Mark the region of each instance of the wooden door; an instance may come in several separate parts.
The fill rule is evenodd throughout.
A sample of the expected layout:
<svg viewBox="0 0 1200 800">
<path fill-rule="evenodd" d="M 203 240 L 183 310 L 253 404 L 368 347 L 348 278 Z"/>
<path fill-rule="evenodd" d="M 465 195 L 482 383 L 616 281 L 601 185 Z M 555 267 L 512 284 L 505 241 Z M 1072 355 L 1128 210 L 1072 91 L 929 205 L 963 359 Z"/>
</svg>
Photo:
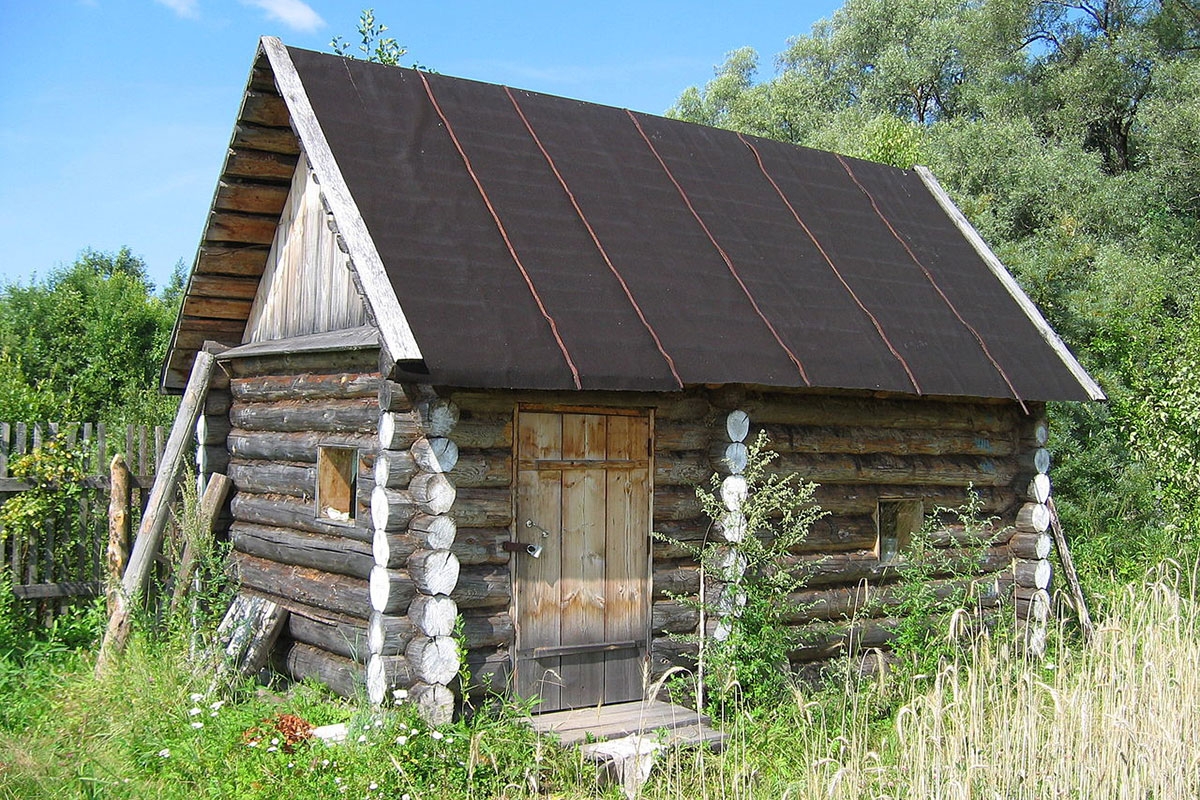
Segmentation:
<svg viewBox="0 0 1200 800">
<path fill-rule="evenodd" d="M 515 670 L 517 692 L 524 697 L 540 697 L 539 711 L 637 700 L 643 696 L 643 665 L 647 658 L 649 629 L 650 419 L 644 412 L 609 411 L 579 412 L 519 411 L 517 445 L 518 469 L 515 528 L 516 540 L 542 547 L 539 557 L 514 552 L 514 617 L 517 627 Z"/>
</svg>

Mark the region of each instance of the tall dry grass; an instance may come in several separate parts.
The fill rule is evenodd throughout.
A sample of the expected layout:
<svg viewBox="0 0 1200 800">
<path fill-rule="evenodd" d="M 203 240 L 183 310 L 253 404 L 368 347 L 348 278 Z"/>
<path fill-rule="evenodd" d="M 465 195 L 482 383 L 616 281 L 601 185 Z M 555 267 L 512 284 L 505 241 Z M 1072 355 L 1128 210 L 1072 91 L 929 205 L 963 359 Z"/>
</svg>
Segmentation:
<svg viewBox="0 0 1200 800">
<path fill-rule="evenodd" d="M 908 700 L 892 718 L 880 714 L 876 698 L 890 687 L 857 686 L 848 678 L 844 695 L 812 699 L 798 693 L 796 704 L 773 715 L 727 720 L 731 746 L 721 757 L 695 753 L 673 755 L 646 794 L 665 797 L 920 798 L 1003 800 L 1026 798 L 1150 798 L 1168 800 L 1200 797 L 1200 608 L 1190 595 L 1196 578 L 1168 564 L 1146 582 L 1128 586 L 1113 601 L 1092 645 L 1084 647 L 1060 630 L 1051 634 L 1052 651 L 1043 661 L 1023 656 L 1018 634 L 975 641 L 933 678 L 931 687 Z"/>
</svg>

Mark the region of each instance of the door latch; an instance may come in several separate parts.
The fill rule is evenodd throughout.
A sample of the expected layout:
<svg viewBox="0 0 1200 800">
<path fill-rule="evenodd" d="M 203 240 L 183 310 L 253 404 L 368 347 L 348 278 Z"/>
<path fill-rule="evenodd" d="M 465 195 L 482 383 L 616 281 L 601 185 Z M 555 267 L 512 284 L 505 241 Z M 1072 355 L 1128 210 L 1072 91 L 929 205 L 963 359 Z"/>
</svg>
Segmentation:
<svg viewBox="0 0 1200 800">
<path fill-rule="evenodd" d="M 543 550 L 542 545 L 528 544 L 512 541 L 502 543 L 502 549 L 507 552 L 524 553 L 534 558 L 539 558 Z"/>
<path fill-rule="evenodd" d="M 527 519 L 525 523 L 525 528 L 533 528 L 539 531 L 543 538 L 548 538 L 552 535 L 549 531 L 533 522 L 532 519 Z"/>
</svg>

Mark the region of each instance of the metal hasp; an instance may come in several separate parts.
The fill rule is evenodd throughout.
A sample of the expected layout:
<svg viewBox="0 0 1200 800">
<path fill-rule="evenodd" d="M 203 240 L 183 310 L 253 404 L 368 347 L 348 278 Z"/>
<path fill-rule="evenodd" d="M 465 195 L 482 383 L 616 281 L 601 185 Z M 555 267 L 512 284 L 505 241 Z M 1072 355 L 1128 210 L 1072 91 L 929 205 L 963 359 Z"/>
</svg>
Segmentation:
<svg viewBox="0 0 1200 800">
<path fill-rule="evenodd" d="M 502 543 L 502 549 L 507 552 L 524 553 L 534 558 L 539 558 L 543 550 L 542 545 L 528 544 L 512 541 Z"/>
<path fill-rule="evenodd" d="M 525 528 L 534 528 L 541 532 L 543 538 L 547 538 L 552 535 L 549 531 L 533 522 L 532 519 L 527 519 L 525 523 Z"/>
</svg>

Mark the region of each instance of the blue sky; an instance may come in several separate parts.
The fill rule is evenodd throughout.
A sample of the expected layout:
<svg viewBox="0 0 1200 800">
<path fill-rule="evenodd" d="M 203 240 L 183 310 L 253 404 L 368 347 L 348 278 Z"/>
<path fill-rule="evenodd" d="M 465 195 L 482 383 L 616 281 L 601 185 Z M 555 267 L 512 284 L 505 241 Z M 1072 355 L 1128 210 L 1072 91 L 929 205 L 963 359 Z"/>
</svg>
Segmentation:
<svg viewBox="0 0 1200 800">
<path fill-rule="evenodd" d="M 145 259 L 156 284 L 163 285 L 178 260 L 192 262 L 259 35 L 277 35 L 290 45 L 328 52 L 333 34 L 354 41 L 359 11 L 369 5 L 416 61 L 443 73 L 656 113 L 663 113 L 686 86 L 705 83 L 728 51 L 744 46 L 756 47 L 767 75 L 788 37 L 809 32 L 814 21 L 829 16 L 840 3 L 749 0 L 742 2 L 665 2 L 626 0 L 551 3 L 528 0 L 347 3 L 327 0 L 1 0 L 0 5 L 0 180 L 0 283 L 27 282 L 73 260 L 83 248 L 111 251 L 126 245 Z"/>
</svg>

